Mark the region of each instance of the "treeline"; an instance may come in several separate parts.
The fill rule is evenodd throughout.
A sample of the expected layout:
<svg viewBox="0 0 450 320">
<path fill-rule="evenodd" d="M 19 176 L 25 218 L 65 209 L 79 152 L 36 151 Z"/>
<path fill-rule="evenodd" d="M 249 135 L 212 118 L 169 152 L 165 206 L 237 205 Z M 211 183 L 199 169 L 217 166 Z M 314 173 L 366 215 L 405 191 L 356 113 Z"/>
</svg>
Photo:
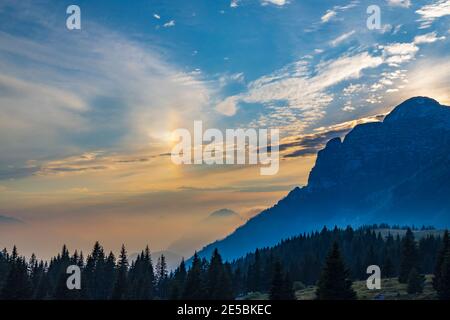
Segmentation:
<svg viewBox="0 0 450 320">
<path fill-rule="evenodd" d="M 399 276 L 401 266 L 402 252 L 405 239 L 414 238 L 413 232 L 408 228 L 405 236 L 388 234 L 384 236 L 379 232 L 374 231 L 380 227 L 376 225 L 354 229 L 350 227 L 343 229 L 338 228 L 330 229 L 324 227 L 321 231 L 298 236 L 282 241 L 274 247 L 259 249 L 232 263 L 233 270 L 246 274 L 244 281 L 249 291 L 256 291 L 267 292 L 270 284 L 264 281 L 268 278 L 273 259 L 278 259 L 282 261 L 284 269 L 291 275 L 294 281 L 298 281 L 306 285 L 315 285 L 319 279 L 324 262 L 334 242 L 338 244 L 339 248 L 353 280 L 367 279 L 366 267 L 370 265 L 377 265 L 381 268 L 383 277 L 390 278 Z M 416 241 L 413 256 L 414 264 L 420 273 L 427 274 L 433 273 L 436 263 L 437 254 L 442 242 L 441 237 L 430 234 Z M 387 225 L 382 229 L 390 229 Z"/>
<path fill-rule="evenodd" d="M 440 299 L 450 299 L 450 243 L 447 231 L 443 237 L 428 235 L 416 241 L 413 232 L 408 228 L 404 237 L 388 235 L 384 237 L 367 226 L 355 230 L 348 227 L 344 229 L 336 228 L 299 236 L 283 241 L 275 247 L 261 249 L 230 263 L 223 261 L 217 249 L 208 260 L 195 254 L 188 266 L 183 260 L 175 270 L 169 272 L 163 254 L 154 264 L 148 247 L 140 253 L 134 261 L 130 262 L 124 245 L 117 259 L 112 252 L 106 253 L 98 241 L 87 258 L 76 251 L 71 255 L 65 245 L 59 254 L 48 262 L 38 261 L 34 255 L 28 260 L 18 254 L 15 246 L 9 254 L 5 248 L 0 254 L 0 299 L 77 299 L 114 300 L 129 299 L 136 300 L 159 299 L 202 299 L 225 300 L 238 298 L 252 292 L 268 293 L 271 299 L 295 299 L 294 291 L 309 285 L 318 285 L 316 294 L 318 299 L 352 299 L 357 296 L 351 289 L 352 281 L 367 279 L 366 268 L 370 265 L 381 266 L 382 277 L 397 277 L 401 283 L 408 283 L 409 293 L 419 293 L 423 288 L 424 274 L 434 273 L 434 286 Z M 66 283 L 68 276 L 66 270 L 69 265 L 78 265 L 81 271 L 81 290 L 68 290 Z"/>
</svg>

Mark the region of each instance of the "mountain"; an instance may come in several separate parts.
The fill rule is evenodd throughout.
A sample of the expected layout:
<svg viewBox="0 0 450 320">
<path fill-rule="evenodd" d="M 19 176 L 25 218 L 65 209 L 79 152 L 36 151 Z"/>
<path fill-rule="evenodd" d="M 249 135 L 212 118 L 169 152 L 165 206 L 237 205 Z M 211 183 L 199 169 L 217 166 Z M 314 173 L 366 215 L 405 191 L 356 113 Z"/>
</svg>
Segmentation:
<svg viewBox="0 0 450 320">
<path fill-rule="evenodd" d="M 167 250 L 179 254 L 180 256 L 189 257 L 193 255 L 195 248 L 199 248 L 219 238 L 223 238 L 245 222 L 245 221 L 239 214 L 232 210 L 224 208 L 213 212 L 199 221 L 195 221 L 191 227 L 186 231 L 176 240 L 168 246 Z"/>
<path fill-rule="evenodd" d="M 209 215 L 207 219 L 208 221 L 215 220 L 234 219 L 238 220 L 242 220 L 242 219 L 239 214 L 232 210 L 225 208 L 223 209 L 222 209 L 215 211 Z"/>
<path fill-rule="evenodd" d="M 441 105 L 435 100 L 425 97 L 416 97 L 407 100 L 396 107 L 387 115 L 383 121 L 358 125 L 342 139 L 338 138 L 331 139 L 323 150 L 319 151 L 315 165 L 310 173 L 307 186 L 294 188 L 287 196 L 272 207 L 263 211 L 224 239 L 210 244 L 202 249 L 199 254 L 206 257 L 210 256 L 214 248 L 218 248 L 224 258 L 230 260 L 241 256 L 255 249 L 273 245 L 286 238 L 320 228 L 325 225 L 332 226 L 359 225 L 385 222 L 390 224 L 411 225 L 433 225 L 437 227 L 446 227 L 450 225 L 450 107 Z"/>
<path fill-rule="evenodd" d="M 10 225 L 14 224 L 14 225 L 18 224 L 22 224 L 24 223 L 23 221 L 12 217 L 4 216 L 0 215 L 0 225 Z"/>
</svg>

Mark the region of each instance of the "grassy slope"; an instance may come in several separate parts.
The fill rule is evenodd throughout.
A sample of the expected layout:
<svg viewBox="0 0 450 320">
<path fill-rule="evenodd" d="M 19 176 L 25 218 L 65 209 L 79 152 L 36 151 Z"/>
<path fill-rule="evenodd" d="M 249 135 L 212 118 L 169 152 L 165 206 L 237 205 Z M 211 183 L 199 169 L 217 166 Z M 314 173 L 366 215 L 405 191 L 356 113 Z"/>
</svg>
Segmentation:
<svg viewBox="0 0 450 320">
<path fill-rule="evenodd" d="M 436 294 L 432 286 L 432 276 L 427 274 L 423 293 L 419 294 L 409 295 L 406 290 L 407 284 L 400 284 L 396 278 L 382 279 L 381 290 L 367 290 L 366 281 L 358 281 L 354 282 L 353 287 L 357 294 L 359 300 L 369 300 L 376 299 L 377 296 L 383 295 L 385 300 L 419 300 L 434 299 L 436 298 Z M 298 300 L 311 300 L 315 298 L 316 286 L 311 286 L 302 290 L 296 291 L 296 296 Z M 256 293 L 249 293 L 244 299 L 253 300 L 268 300 L 269 295 L 267 294 Z"/>
</svg>

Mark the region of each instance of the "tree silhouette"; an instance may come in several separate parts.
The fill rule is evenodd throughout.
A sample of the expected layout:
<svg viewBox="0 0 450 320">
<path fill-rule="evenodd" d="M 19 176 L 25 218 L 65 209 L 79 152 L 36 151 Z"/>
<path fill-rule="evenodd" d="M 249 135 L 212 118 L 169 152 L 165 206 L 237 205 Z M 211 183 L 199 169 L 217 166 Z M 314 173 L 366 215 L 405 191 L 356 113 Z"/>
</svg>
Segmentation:
<svg viewBox="0 0 450 320">
<path fill-rule="evenodd" d="M 316 292 L 317 299 L 322 300 L 347 300 L 356 299 L 356 294 L 352 287 L 352 282 L 349 278 L 349 272 L 345 265 L 343 260 L 342 260 L 338 245 L 335 241 L 327 257 L 325 263 L 318 285 Z"/>
<path fill-rule="evenodd" d="M 127 258 L 127 254 L 124 244 L 122 246 L 117 266 L 117 274 L 115 284 L 113 289 L 111 298 L 114 300 L 119 300 L 124 299 L 126 294 L 128 285 L 127 281 L 127 277 L 128 267 L 129 266 Z"/>
<path fill-rule="evenodd" d="M 417 247 L 414 239 L 414 235 L 409 227 L 403 240 L 401 261 L 398 281 L 401 283 L 407 283 L 408 279 L 410 273 L 413 268 L 417 268 Z"/>
</svg>

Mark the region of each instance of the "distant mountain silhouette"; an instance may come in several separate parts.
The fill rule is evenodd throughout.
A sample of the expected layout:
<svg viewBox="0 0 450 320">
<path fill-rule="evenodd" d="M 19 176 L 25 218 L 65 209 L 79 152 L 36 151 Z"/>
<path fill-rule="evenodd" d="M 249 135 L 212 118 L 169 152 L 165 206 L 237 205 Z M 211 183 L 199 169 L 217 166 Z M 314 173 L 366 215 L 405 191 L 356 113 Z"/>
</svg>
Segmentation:
<svg viewBox="0 0 450 320">
<path fill-rule="evenodd" d="M 441 105 L 435 100 L 425 97 L 414 97 L 397 106 L 383 121 L 358 125 L 342 139 L 338 138 L 330 140 L 324 149 L 319 152 L 315 165 L 310 173 L 307 186 L 296 188 L 274 206 L 263 211 L 224 239 L 210 244 L 200 251 L 200 256 L 210 256 L 214 248 L 218 249 L 227 260 L 239 257 L 257 248 L 274 245 L 282 239 L 320 228 L 325 225 L 332 226 L 358 225 L 384 222 L 392 224 L 409 225 L 433 225 L 437 227 L 446 227 L 450 225 L 450 107 Z"/>
<path fill-rule="evenodd" d="M 0 225 L 8 225 L 17 224 L 21 224 L 25 223 L 23 221 L 12 217 L 0 215 Z"/>
<path fill-rule="evenodd" d="M 233 219 L 242 220 L 242 216 L 241 218 L 240 215 L 234 211 L 226 208 L 212 212 L 206 219 L 207 220 L 215 220 L 219 219 L 221 220 L 231 218 L 229 219 Z"/>
<path fill-rule="evenodd" d="M 194 253 L 196 248 L 200 248 L 214 240 L 225 237 L 227 235 L 245 222 L 245 221 L 239 214 L 232 210 L 224 208 L 215 211 L 198 221 L 193 221 L 192 225 L 177 239 L 168 246 L 167 250 L 175 253 L 181 256 L 188 257 L 192 256 Z"/>
</svg>

